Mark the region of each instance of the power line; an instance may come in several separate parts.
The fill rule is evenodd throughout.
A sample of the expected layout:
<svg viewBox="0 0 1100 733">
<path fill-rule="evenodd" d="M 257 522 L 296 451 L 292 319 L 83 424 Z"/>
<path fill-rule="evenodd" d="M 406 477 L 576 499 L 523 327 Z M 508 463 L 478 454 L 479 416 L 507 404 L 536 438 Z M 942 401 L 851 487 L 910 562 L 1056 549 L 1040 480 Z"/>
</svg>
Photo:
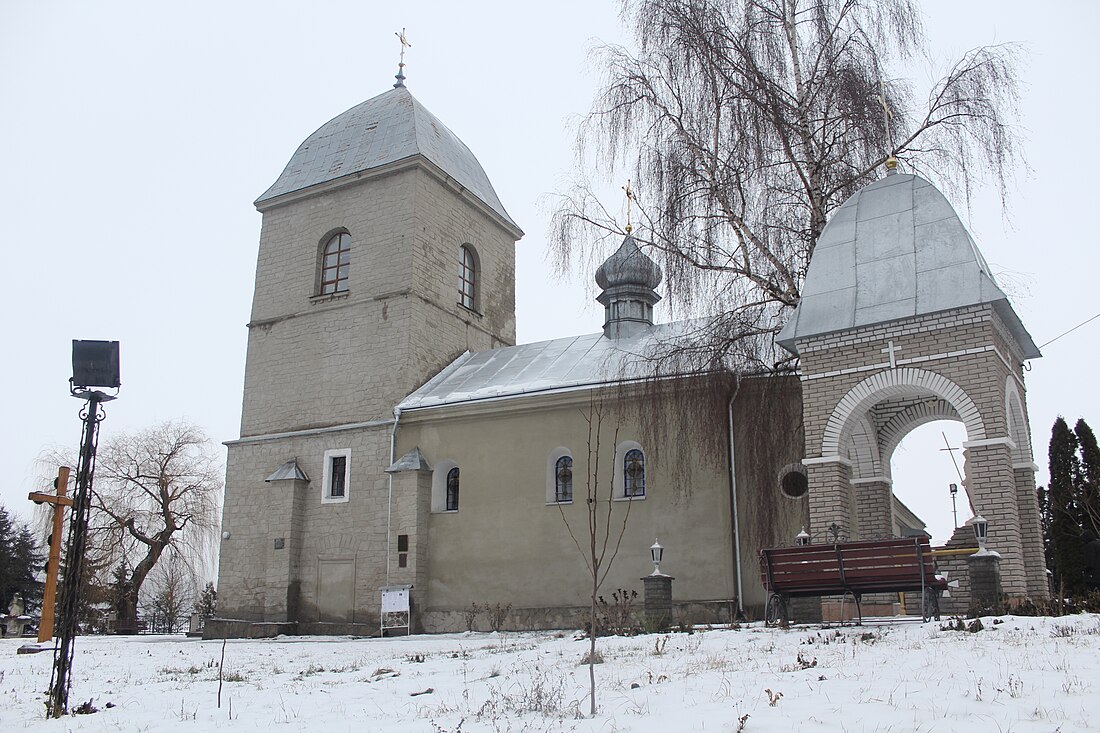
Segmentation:
<svg viewBox="0 0 1100 733">
<path fill-rule="evenodd" d="M 1098 313 L 1079 324 L 1059 335 L 1038 347 L 1041 349 L 1074 331 L 1092 321 L 1100 317 L 1100 313 Z"/>
</svg>

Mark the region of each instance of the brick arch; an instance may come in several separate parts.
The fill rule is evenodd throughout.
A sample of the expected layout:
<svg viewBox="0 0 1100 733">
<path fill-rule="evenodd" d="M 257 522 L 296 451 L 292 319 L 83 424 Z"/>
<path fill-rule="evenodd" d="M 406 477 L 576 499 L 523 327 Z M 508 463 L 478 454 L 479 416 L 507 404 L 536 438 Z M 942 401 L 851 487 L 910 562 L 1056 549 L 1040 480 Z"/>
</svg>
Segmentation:
<svg viewBox="0 0 1100 733">
<path fill-rule="evenodd" d="M 1028 423 L 1023 407 L 1023 400 L 1016 382 L 1011 375 L 1006 380 L 1005 411 L 1009 436 L 1014 444 L 1012 451 L 1013 460 L 1017 463 L 1029 463 L 1033 461 Z"/>
<path fill-rule="evenodd" d="M 855 416 L 852 425 L 846 433 L 845 443 L 841 446 L 845 449 L 842 454 L 850 460 L 853 466 L 852 473 L 852 478 L 866 478 L 884 475 L 881 454 L 876 436 L 876 429 L 870 417 L 866 412 L 859 416 Z"/>
<path fill-rule="evenodd" d="M 879 449 L 885 463 L 889 465 L 893 453 L 905 436 L 921 425 L 938 420 L 960 420 L 959 414 L 949 402 L 942 398 L 924 400 L 897 413 L 879 431 Z"/>
<path fill-rule="evenodd" d="M 969 440 L 983 440 L 986 436 L 984 423 L 976 406 L 963 389 L 942 375 L 920 369 L 906 367 L 888 370 L 872 375 L 855 386 L 840 400 L 830 416 L 823 433 L 821 457 L 839 456 L 844 439 L 851 429 L 853 416 L 862 415 L 877 402 L 887 398 L 911 396 L 914 391 L 931 393 L 943 399 L 953 407 L 966 428 Z"/>
</svg>

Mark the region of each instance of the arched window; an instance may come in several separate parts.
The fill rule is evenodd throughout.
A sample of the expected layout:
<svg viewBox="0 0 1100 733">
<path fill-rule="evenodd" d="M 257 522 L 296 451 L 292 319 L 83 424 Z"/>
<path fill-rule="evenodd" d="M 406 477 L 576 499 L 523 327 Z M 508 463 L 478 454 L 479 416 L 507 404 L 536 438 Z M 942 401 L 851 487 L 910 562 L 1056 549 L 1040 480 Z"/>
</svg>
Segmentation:
<svg viewBox="0 0 1100 733">
<path fill-rule="evenodd" d="M 631 449 L 624 455 L 623 472 L 624 497 L 644 497 L 646 488 L 645 479 L 645 462 L 643 452 L 638 449 Z"/>
<path fill-rule="evenodd" d="M 446 511 L 457 511 L 459 507 L 459 469 L 457 466 L 450 469 L 447 475 L 446 484 Z"/>
<path fill-rule="evenodd" d="M 321 282 L 320 293 L 324 295 L 347 291 L 350 263 L 351 238 L 349 233 L 343 232 L 335 235 L 326 243 L 322 254 L 321 271 Z"/>
<path fill-rule="evenodd" d="M 556 461 L 555 468 L 555 501 L 561 503 L 573 501 L 573 460 L 571 456 L 562 456 Z"/>
<path fill-rule="evenodd" d="M 470 245 L 463 245 L 460 249 L 460 270 L 459 293 L 459 304 L 471 310 L 476 310 L 476 305 L 478 270 L 478 265 L 476 253 Z"/>
</svg>

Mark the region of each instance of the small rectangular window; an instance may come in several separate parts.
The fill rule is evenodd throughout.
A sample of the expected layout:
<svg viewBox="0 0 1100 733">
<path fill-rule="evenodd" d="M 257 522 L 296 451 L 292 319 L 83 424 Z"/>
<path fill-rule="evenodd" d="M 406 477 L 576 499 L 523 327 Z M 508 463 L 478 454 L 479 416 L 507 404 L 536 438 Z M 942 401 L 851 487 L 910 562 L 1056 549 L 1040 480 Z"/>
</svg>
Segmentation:
<svg viewBox="0 0 1100 733">
<path fill-rule="evenodd" d="M 324 455 L 322 488 L 322 503 L 339 503 L 348 501 L 350 492 L 350 472 L 351 466 L 350 449 L 335 449 L 326 451 Z"/>
<path fill-rule="evenodd" d="M 331 459 L 331 475 L 332 479 L 329 494 L 330 498 L 341 498 L 345 496 L 346 466 L 346 456 L 336 456 Z"/>
<path fill-rule="evenodd" d="M 399 568 L 406 568 L 408 564 L 408 557 L 407 553 L 399 553 L 398 564 Z"/>
<path fill-rule="evenodd" d="M 398 552 L 407 552 L 409 547 L 409 537 L 406 533 L 398 536 Z"/>
</svg>

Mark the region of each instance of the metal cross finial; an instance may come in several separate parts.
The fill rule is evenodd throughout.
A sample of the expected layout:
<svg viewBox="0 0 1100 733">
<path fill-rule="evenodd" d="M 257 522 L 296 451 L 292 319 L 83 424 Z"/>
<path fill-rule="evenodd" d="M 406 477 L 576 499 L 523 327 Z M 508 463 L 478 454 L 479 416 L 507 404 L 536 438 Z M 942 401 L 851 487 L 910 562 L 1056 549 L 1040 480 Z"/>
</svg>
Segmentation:
<svg viewBox="0 0 1100 733">
<path fill-rule="evenodd" d="M 879 100 L 884 112 L 887 145 L 892 145 L 892 138 L 890 128 L 890 123 L 892 115 L 886 99 L 884 82 L 880 81 L 880 89 Z M 895 173 L 897 166 L 897 160 L 891 150 L 887 157 L 886 162 L 887 174 Z"/>
<path fill-rule="evenodd" d="M 396 76 L 397 81 L 393 86 L 396 88 L 404 86 L 405 75 L 403 70 L 405 66 L 404 59 L 404 55 L 406 47 L 411 48 L 412 44 L 407 40 L 405 27 L 399 34 L 395 32 L 395 36 L 399 39 L 401 46 L 399 60 L 399 70 Z"/>
<path fill-rule="evenodd" d="M 627 201 L 627 222 L 625 230 L 628 235 L 631 233 L 633 228 L 631 219 L 632 215 L 632 203 L 635 197 L 630 181 L 629 179 L 623 189 L 625 193 Z"/>
</svg>

